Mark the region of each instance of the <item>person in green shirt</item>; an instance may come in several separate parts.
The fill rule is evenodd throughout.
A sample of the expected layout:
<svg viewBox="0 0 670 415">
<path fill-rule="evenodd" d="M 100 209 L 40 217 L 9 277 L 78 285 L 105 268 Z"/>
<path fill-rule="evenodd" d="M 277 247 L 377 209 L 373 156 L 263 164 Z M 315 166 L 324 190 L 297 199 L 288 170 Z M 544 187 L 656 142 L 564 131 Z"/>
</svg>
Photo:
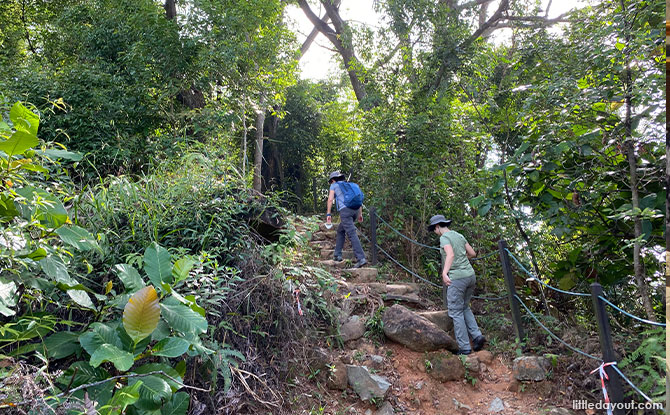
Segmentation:
<svg viewBox="0 0 670 415">
<path fill-rule="evenodd" d="M 443 283 L 447 288 L 447 301 L 448 315 L 452 318 L 454 325 L 454 331 L 459 347 L 457 354 L 469 355 L 472 350 L 477 351 L 482 349 L 486 340 L 479 328 L 470 307 L 470 301 L 474 291 L 476 281 L 475 272 L 468 259 L 475 257 L 476 253 L 464 236 L 457 232 L 449 229 L 451 222 L 442 215 L 434 215 L 429 222 L 428 231 L 433 232 L 440 236 L 440 250 L 442 257 L 442 277 Z M 472 337 L 472 349 L 469 343 Z"/>
</svg>

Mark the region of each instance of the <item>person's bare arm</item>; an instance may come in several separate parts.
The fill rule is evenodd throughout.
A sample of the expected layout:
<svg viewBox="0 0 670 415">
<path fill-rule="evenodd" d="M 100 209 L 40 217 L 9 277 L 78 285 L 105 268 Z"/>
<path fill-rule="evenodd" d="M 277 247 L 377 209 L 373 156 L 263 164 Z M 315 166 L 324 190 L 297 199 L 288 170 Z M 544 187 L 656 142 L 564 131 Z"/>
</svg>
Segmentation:
<svg viewBox="0 0 670 415">
<path fill-rule="evenodd" d="M 334 199 L 335 199 L 335 194 L 334 190 L 330 190 L 329 192 L 329 196 L 327 202 L 327 214 L 331 214 L 331 211 Z"/>
<path fill-rule="evenodd" d="M 444 249 L 446 255 L 445 258 L 444 267 L 442 273 L 442 278 L 445 285 L 449 286 L 452 283 L 448 275 L 450 268 L 453 263 L 454 257 L 455 256 L 451 245 L 445 245 L 443 249 Z"/>
<path fill-rule="evenodd" d="M 470 244 L 466 242 L 465 246 L 466 252 L 466 254 L 468 258 L 472 258 L 476 257 L 476 253 L 474 249 L 472 248 Z"/>
</svg>

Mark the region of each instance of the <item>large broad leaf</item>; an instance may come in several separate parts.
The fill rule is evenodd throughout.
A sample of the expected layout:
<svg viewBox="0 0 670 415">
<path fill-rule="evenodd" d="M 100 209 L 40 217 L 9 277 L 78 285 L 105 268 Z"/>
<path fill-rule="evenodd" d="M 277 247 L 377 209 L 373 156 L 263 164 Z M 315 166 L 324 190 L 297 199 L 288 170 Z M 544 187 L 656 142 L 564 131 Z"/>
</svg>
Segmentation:
<svg viewBox="0 0 670 415">
<path fill-rule="evenodd" d="M 67 292 L 68 296 L 77 304 L 85 308 L 91 309 L 95 310 L 95 306 L 87 292 L 83 290 L 73 289 L 69 289 Z"/>
<path fill-rule="evenodd" d="M 16 102 L 10 110 L 10 119 L 14 125 L 14 128 L 18 130 L 22 130 L 36 136 L 38 131 L 39 123 L 39 119 L 38 115 L 34 113 L 19 102 Z"/>
<path fill-rule="evenodd" d="M 186 415 L 189 407 L 190 396 L 184 392 L 178 392 L 173 395 L 171 400 L 164 405 L 161 411 L 162 415 Z"/>
<path fill-rule="evenodd" d="M 27 186 L 16 190 L 16 193 L 26 199 L 14 202 L 24 218 L 28 220 L 35 218 L 45 225 L 54 228 L 61 226 L 66 223 L 69 218 L 68 214 L 60 200 L 50 193 L 43 189 Z"/>
<path fill-rule="evenodd" d="M 166 376 L 162 374 L 156 374 L 155 376 L 159 377 L 168 383 L 168 384 L 174 393 L 179 389 L 183 387 L 183 376 L 175 369 L 169 365 L 164 363 L 149 363 L 134 369 L 132 373 L 143 374 L 147 374 L 151 372 L 155 372 L 159 371 L 163 372 Z"/>
<path fill-rule="evenodd" d="M 128 292 L 134 292 L 139 290 L 145 286 L 144 282 L 141 277 L 139 273 L 135 268 L 130 265 L 126 264 L 117 264 L 114 268 L 119 278 L 122 282 Z"/>
<path fill-rule="evenodd" d="M 91 355 L 103 344 L 113 344 L 119 348 L 123 348 L 121 340 L 118 335 L 115 328 L 107 324 L 99 323 L 93 323 L 91 326 L 91 330 L 79 336 L 79 341 L 82 347 Z"/>
<path fill-rule="evenodd" d="M 171 358 L 179 357 L 187 351 L 191 343 L 183 338 L 169 337 L 160 341 L 151 349 L 151 353 L 156 356 L 161 356 Z"/>
<path fill-rule="evenodd" d="M 162 283 L 169 283 L 173 282 L 171 256 L 167 250 L 154 242 L 145 250 L 144 259 L 144 269 L 150 280 L 155 286 L 160 287 Z"/>
<path fill-rule="evenodd" d="M 85 229 L 78 226 L 73 225 L 68 227 L 63 226 L 57 229 L 56 232 L 64 242 L 82 251 L 88 251 L 92 249 L 98 249 L 99 247 L 95 237 Z"/>
<path fill-rule="evenodd" d="M 65 284 L 70 286 L 75 285 L 73 280 L 68 273 L 66 265 L 56 256 L 49 256 L 39 261 L 40 266 L 46 275 L 51 279 L 59 283 Z"/>
<path fill-rule="evenodd" d="M 10 157 L 13 155 L 22 154 L 29 149 L 38 145 L 39 143 L 37 136 L 24 131 L 19 130 L 19 131 L 14 132 L 10 138 L 4 141 L 0 142 L 0 151 L 2 151 Z"/>
<path fill-rule="evenodd" d="M 207 320 L 198 313 L 183 305 L 172 305 L 162 304 L 163 316 L 165 320 L 173 329 L 183 333 L 187 332 L 198 333 L 204 333 L 207 329 Z"/>
<path fill-rule="evenodd" d="M 191 269 L 192 269 L 195 264 L 195 261 L 189 258 L 180 258 L 174 265 L 172 271 L 172 276 L 173 274 L 175 284 L 187 278 Z"/>
<path fill-rule="evenodd" d="M 91 383 L 109 378 L 110 374 L 103 368 L 92 368 L 89 363 L 85 361 L 77 361 L 69 367 L 57 381 L 63 388 L 69 385 L 73 388 L 85 384 Z"/>
<path fill-rule="evenodd" d="M 116 391 L 113 397 L 105 406 L 101 407 L 99 411 L 101 415 L 116 415 L 124 413 L 126 407 L 136 402 L 140 396 L 139 391 L 143 381 L 139 380 L 130 386 L 126 386 Z"/>
<path fill-rule="evenodd" d="M 149 286 L 140 290 L 131 297 L 124 309 L 123 318 L 123 324 L 125 329 L 128 334 L 136 343 L 150 335 L 157 327 L 160 317 L 160 309 L 157 294 L 153 286 Z"/>
<path fill-rule="evenodd" d="M 0 278 L 0 314 L 7 316 L 11 316 L 16 314 L 16 311 L 14 309 L 18 301 L 18 293 L 16 284 L 12 281 L 6 281 Z"/>
<path fill-rule="evenodd" d="M 77 162 L 83 158 L 82 154 L 60 149 L 47 149 L 38 153 L 50 158 L 55 159 L 64 159 Z"/>
<path fill-rule="evenodd" d="M 117 370 L 124 372 L 130 369 L 134 362 L 134 356 L 130 353 L 120 349 L 114 345 L 108 344 L 103 344 L 92 354 L 89 362 L 94 368 L 107 361 L 113 363 Z"/>
<path fill-rule="evenodd" d="M 78 341 L 80 333 L 72 332 L 59 332 L 47 337 L 44 341 L 47 356 L 52 359 L 60 359 L 71 355 L 82 349 Z"/>
<path fill-rule="evenodd" d="M 138 378 L 129 378 L 129 385 L 132 385 L 141 380 L 143 385 L 140 388 L 140 395 L 141 399 L 151 402 L 155 404 L 159 404 L 169 399 L 172 394 L 172 390 L 167 382 L 157 375 L 149 375 L 149 376 Z"/>
</svg>

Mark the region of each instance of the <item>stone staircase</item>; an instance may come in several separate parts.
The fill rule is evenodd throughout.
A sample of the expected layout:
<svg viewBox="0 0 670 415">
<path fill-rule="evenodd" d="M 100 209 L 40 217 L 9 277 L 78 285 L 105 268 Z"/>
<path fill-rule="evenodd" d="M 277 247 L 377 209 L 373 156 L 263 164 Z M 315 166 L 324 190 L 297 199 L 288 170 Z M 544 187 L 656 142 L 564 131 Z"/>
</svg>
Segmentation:
<svg viewBox="0 0 670 415">
<path fill-rule="evenodd" d="M 494 379 L 504 365 L 496 361 L 491 353 L 485 350 L 461 358 L 452 354 L 459 348 L 452 336 L 453 324 L 445 309 L 421 296 L 421 286 L 415 283 L 393 282 L 390 275 L 381 275 L 376 267 L 369 266 L 356 269 L 351 267 L 356 261 L 348 239 L 343 250 L 343 261 L 337 262 L 333 260 L 337 223 L 330 229 L 326 229 L 323 223 L 313 235 L 309 245 L 314 249 L 318 264 L 332 273 L 338 286 L 334 299 L 338 310 L 339 336 L 345 347 L 340 352 L 317 348 L 314 352 L 327 374 L 324 380 L 329 389 L 337 391 L 353 391 L 359 399 L 360 411 L 350 407 L 347 414 L 388 415 L 396 412 L 411 414 L 474 413 L 527 414 L 528 403 L 513 397 L 506 385 L 501 391 L 486 392 L 480 400 L 487 403 L 484 413 L 460 402 L 469 392 L 459 396 L 466 378 Z M 415 381 L 419 377 L 430 379 L 429 384 L 439 385 L 441 397 L 429 396 L 436 411 L 411 411 L 412 402 L 409 398 L 419 393 L 424 381 Z M 366 322 L 379 317 L 376 311 L 385 306 L 381 318 L 384 336 L 391 341 L 382 346 L 366 338 Z M 402 385 L 410 380 L 402 378 L 399 361 L 410 356 L 418 362 L 411 365 L 411 386 Z M 518 405 L 516 409 L 503 401 L 500 396 Z M 403 358 L 395 357 L 397 353 L 404 354 Z M 547 412 L 563 415 L 567 412 Z M 371 407 L 372 402 L 377 408 Z"/>
</svg>

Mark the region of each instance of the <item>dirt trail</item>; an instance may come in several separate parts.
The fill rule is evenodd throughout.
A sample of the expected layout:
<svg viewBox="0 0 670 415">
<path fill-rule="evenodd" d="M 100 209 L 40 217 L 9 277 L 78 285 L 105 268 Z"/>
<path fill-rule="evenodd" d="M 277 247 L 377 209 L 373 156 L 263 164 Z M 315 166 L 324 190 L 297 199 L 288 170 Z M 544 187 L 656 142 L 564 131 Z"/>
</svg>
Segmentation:
<svg viewBox="0 0 670 415">
<path fill-rule="evenodd" d="M 512 363 L 485 350 L 474 354 L 482 364 L 479 373 L 467 373 L 463 380 L 442 382 L 432 377 L 426 367 L 426 354 L 413 351 L 388 339 L 380 346 L 365 338 L 348 342 L 346 349 L 340 353 L 339 359 L 345 363 L 369 366 L 376 375 L 386 377 L 392 385 L 385 398 L 393 407 L 394 413 L 413 415 L 482 414 L 525 415 L 569 415 L 575 413 L 559 406 L 565 406 L 566 401 L 560 393 L 552 392 L 552 383 L 547 381 L 522 385 L 513 379 Z M 368 402 L 363 402 L 348 388 L 343 394 L 331 390 L 331 405 L 319 412 L 323 414 L 387 414 Z M 346 284 L 339 267 L 331 261 L 323 261 L 331 257 L 334 240 L 334 229 L 329 231 L 322 227 L 314 236 L 312 245 L 317 251 L 316 255 L 326 269 L 331 269 L 341 283 Z M 394 276 L 378 276 L 376 281 L 395 280 Z M 372 356 L 383 356 L 383 362 L 372 363 Z"/>
</svg>

